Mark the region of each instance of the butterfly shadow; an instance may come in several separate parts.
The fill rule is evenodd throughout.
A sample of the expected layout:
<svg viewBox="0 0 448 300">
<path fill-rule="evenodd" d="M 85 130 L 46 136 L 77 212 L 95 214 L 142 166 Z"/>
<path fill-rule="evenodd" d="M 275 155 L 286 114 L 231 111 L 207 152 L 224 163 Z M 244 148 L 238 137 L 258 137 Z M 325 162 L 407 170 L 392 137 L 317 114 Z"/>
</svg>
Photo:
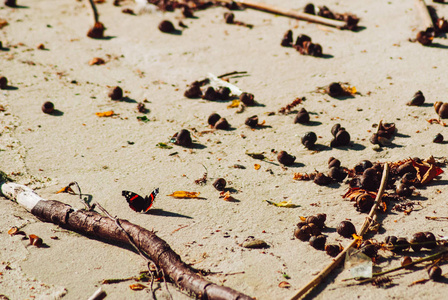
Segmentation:
<svg viewBox="0 0 448 300">
<path fill-rule="evenodd" d="M 173 212 L 162 210 L 164 209 L 150 209 L 146 214 L 161 216 L 170 217 L 177 217 L 182 218 L 193 219 L 192 217 L 185 215 Z"/>
</svg>

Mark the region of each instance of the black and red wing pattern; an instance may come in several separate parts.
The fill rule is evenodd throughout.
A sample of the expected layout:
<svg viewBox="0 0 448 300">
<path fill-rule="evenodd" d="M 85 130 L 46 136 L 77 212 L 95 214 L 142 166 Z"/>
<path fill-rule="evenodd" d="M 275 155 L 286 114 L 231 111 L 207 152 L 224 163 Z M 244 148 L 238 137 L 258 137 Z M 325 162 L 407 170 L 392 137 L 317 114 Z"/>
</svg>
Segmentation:
<svg viewBox="0 0 448 300">
<path fill-rule="evenodd" d="M 133 192 L 129 191 L 122 191 L 122 194 L 126 199 L 131 209 L 132 209 L 137 212 L 141 212 L 143 211 L 145 213 L 150 209 L 154 202 L 155 198 L 159 192 L 159 188 L 156 188 L 152 193 L 144 198 L 137 194 Z"/>
</svg>

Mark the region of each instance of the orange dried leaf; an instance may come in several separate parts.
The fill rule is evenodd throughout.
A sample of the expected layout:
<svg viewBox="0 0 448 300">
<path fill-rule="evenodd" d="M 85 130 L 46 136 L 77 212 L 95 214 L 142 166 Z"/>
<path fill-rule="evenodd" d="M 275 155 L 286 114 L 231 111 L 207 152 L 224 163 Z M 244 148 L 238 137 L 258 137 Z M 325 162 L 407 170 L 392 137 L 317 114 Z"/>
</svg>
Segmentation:
<svg viewBox="0 0 448 300">
<path fill-rule="evenodd" d="M 239 106 L 240 105 L 240 101 L 236 99 L 232 101 L 231 104 L 228 105 L 227 108 L 235 108 Z"/>
<path fill-rule="evenodd" d="M 362 240 L 362 236 L 356 235 L 358 234 L 353 234 L 352 237 L 356 240 Z"/>
<path fill-rule="evenodd" d="M 13 227 L 8 230 L 8 234 L 12 236 L 15 235 L 24 235 L 26 234 L 22 231 L 20 231 L 18 227 L 15 226 Z"/>
<path fill-rule="evenodd" d="M 74 194 L 74 192 L 71 188 L 70 186 L 67 186 L 63 188 L 56 192 L 56 194 L 61 193 L 69 193 Z"/>
<path fill-rule="evenodd" d="M 287 281 L 283 281 L 281 282 L 280 282 L 278 286 L 281 288 L 290 288 L 291 286 Z"/>
<path fill-rule="evenodd" d="M 136 283 L 134 284 L 129 285 L 130 289 L 133 290 L 142 290 L 148 287 L 144 285 L 139 283 Z"/>
<path fill-rule="evenodd" d="M 98 112 L 95 114 L 99 117 L 109 117 L 114 115 L 114 111 L 112 110 L 104 112 Z"/>
<path fill-rule="evenodd" d="M 429 182 L 436 177 L 442 173 L 443 173 L 443 170 L 433 164 L 425 163 L 419 163 L 413 160 L 412 159 L 412 163 L 414 167 L 417 171 L 416 175 L 419 182 L 423 185 Z"/>
<path fill-rule="evenodd" d="M 306 222 L 306 217 L 302 216 L 300 216 L 300 220 L 303 222 Z"/>
<path fill-rule="evenodd" d="M 255 170 L 259 170 L 261 167 L 262 166 L 258 164 L 254 164 L 254 168 Z"/>
<path fill-rule="evenodd" d="M 96 57 L 94 58 L 89 61 L 89 65 L 100 65 L 105 64 L 105 63 L 104 59 Z"/>
<path fill-rule="evenodd" d="M 198 198 L 200 194 L 200 192 L 196 192 L 180 191 L 176 191 L 169 195 L 167 195 L 177 198 Z"/>
</svg>

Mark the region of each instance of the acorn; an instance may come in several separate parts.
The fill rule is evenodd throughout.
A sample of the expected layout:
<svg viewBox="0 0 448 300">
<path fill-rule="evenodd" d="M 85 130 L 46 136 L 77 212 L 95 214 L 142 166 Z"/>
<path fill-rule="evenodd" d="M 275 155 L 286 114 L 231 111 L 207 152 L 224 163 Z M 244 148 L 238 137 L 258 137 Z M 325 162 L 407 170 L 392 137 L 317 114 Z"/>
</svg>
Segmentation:
<svg viewBox="0 0 448 300">
<path fill-rule="evenodd" d="M 313 181 L 316 184 L 323 186 L 329 185 L 332 181 L 332 179 L 331 178 L 327 176 L 322 173 L 317 173 Z"/>
<path fill-rule="evenodd" d="M 5 0 L 5 6 L 11 7 L 15 8 L 13 7 L 17 7 L 17 5 L 16 0 Z"/>
<path fill-rule="evenodd" d="M 253 106 L 255 105 L 254 96 L 253 94 L 245 92 L 244 92 L 240 95 L 239 99 L 244 105 L 249 106 Z"/>
<path fill-rule="evenodd" d="M 429 232 L 425 232 L 426 242 L 431 242 L 428 244 L 424 244 L 423 247 L 429 249 L 433 249 L 437 247 L 436 239 L 433 233 Z"/>
<path fill-rule="evenodd" d="M 303 226 L 307 225 L 308 223 L 304 221 L 302 221 L 300 222 L 295 225 L 299 228 L 301 228 Z"/>
<path fill-rule="evenodd" d="M 219 95 L 218 94 L 212 86 L 208 87 L 202 96 L 202 99 L 213 101 L 215 101 L 219 99 Z"/>
<path fill-rule="evenodd" d="M 225 118 L 220 118 L 214 125 L 214 127 L 215 129 L 226 130 L 230 128 L 230 125 Z"/>
<path fill-rule="evenodd" d="M 312 223 L 317 225 L 318 221 L 319 223 L 317 216 L 315 216 L 311 215 L 313 216 L 308 216 L 305 221 L 307 224 L 311 224 Z"/>
<path fill-rule="evenodd" d="M 255 115 L 246 119 L 245 124 L 246 125 L 252 128 L 256 128 L 258 125 L 258 116 Z"/>
<path fill-rule="evenodd" d="M 345 92 L 340 83 L 336 82 L 334 82 L 330 84 L 327 89 L 327 93 L 332 97 L 336 98 L 344 95 L 345 93 Z"/>
<path fill-rule="evenodd" d="M 294 231 L 294 236 L 300 240 L 303 241 L 307 241 L 310 239 L 311 235 L 311 229 L 309 228 L 310 227 L 306 225 L 299 228 L 297 227 Z"/>
<path fill-rule="evenodd" d="M 171 140 L 174 140 L 174 144 L 181 146 L 188 147 L 190 147 L 192 144 L 192 139 L 190 133 L 187 129 L 183 129 L 176 133 L 175 133 Z"/>
<path fill-rule="evenodd" d="M 312 236 L 309 240 L 310 245 L 316 249 L 320 250 L 324 250 L 325 248 L 326 238 L 324 235 L 321 235 L 317 236 Z"/>
<path fill-rule="evenodd" d="M 285 151 L 280 151 L 277 156 L 278 162 L 286 166 L 287 166 L 294 164 L 296 157 L 289 154 Z"/>
<path fill-rule="evenodd" d="M 221 119 L 221 116 L 220 115 L 216 113 L 212 113 L 208 118 L 208 124 L 212 126 L 214 126 L 219 119 Z"/>
<path fill-rule="evenodd" d="M 411 245 L 411 249 L 412 248 L 414 252 L 419 252 L 424 246 L 423 244 L 415 245 L 415 244 L 419 243 L 423 243 L 427 241 L 425 233 L 422 232 L 418 232 L 414 234 L 413 235 L 410 241 Z"/>
<path fill-rule="evenodd" d="M 345 130 L 339 130 L 336 135 L 334 139 L 331 141 L 330 146 L 333 147 L 345 146 L 349 145 L 350 141 L 350 134 Z"/>
<path fill-rule="evenodd" d="M 438 266 L 431 266 L 428 270 L 428 274 L 430 279 L 434 281 L 440 281 L 442 278 L 442 271 L 440 267 Z"/>
<path fill-rule="evenodd" d="M 356 173 L 363 173 L 364 171 L 365 170 L 372 167 L 374 165 L 368 160 L 362 160 L 361 162 L 357 164 L 354 168 Z"/>
<path fill-rule="evenodd" d="M 309 228 L 310 226 L 311 231 L 311 235 L 313 236 L 317 236 L 321 235 L 321 230 L 319 226 L 313 223 L 309 223 L 308 226 Z"/>
<path fill-rule="evenodd" d="M 54 111 L 54 104 L 52 102 L 48 101 L 44 103 L 42 107 L 42 111 L 47 114 L 52 114 Z"/>
<path fill-rule="evenodd" d="M 218 178 L 218 180 L 217 178 L 213 184 L 213 186 L 214 186 L 216 190 L 221 191 L 223 191 L 225 188 L 226 184 L 226 180 L 223 178 Z"/>
<path fill-rule="evenodd" d="M 357 209 L 361 212 L 369 212 L 373 206 L 374 204 L 375 199 L 370 194 L 366 193 L 358 195 L 355 199 Z"/>
<path fill-rule="evenodd" d="M 411 267 L 405 267 L 406 266 L 412 263 L 412 258 L 409 256 L 404 256 L 400 261 L 401 266 L 406 268 L 404 269 L 408 269 Z"/>
<path fill-rule="evenodd" d="M 317 135 L 313 132 L 309 131 L 311 132 L 306 132 L 304 136 L 301 139 L 302 144 L 306 147 L 306 148 L 311 149 L 315 146 L 315 142 L 317 141 Z"/>
<path fill-rule="evenodd" d="M 332 179 L 338 182 L 342 182 L 347 176 L 348 175 L 343 168 L 339 167 L 333 167 L 329 170 L 328 174 Z"/>
<path fill-rule="evenodd" d="M 335 137 L 339 130 L 342 129 L 343 129 L 339 123 L 337 123 L 333 125 L 331 129 L 331 134 Z"/>
<path fill-rule="evenodd" d="M 226 87 L 220 87 L 217 92 L 218 96 L 221 100 L 228 100 L 230 96 L 231 91 L 230 88 Z"/>
<path fill-rule="evenodd" d="M 433 36 L 431 32 L 427 31 L 421 31 L 417 33 L 416 40 L 420 43 L 425 46 L 427 46 L 431 45 L 433 38 Z"/>
<path fill-rule="evenodd" d="M 342 221 L 337 227 L 337 233 L 342 236 L 347 238 L 351 238 L 353 234 L 356 234 L 356 230 L 354 224 L 349 221 Z"/>
<path fill-rule="evenodd" d="M 325 250 L 327 254 L 333 257 L 335 257 L 342 251 L 342 247 L 339 245 L 334 244 L 330 244 L 325 246 Z"/>
<path fill-rule="evenodd" d="M 229 12 L 225 12 L 227 13 L 224 13 L 224 18 L 226 23 L 229 24 L 233 24 L 234 22 L 234 17 L 235 17 L 233 13 Z"/>
<path fill-rule="evenodd" d="M 123 91 L 120 86 L 115 86 L 110 89 L 108 95 L 111 99 L 112 100 L 121 100 L 123 97 Z"/>
<path fill-rule="evenodd" d="M 440 133 L 439 133 L 434 137 L 433 142 L 434 143 L 442 143 L 444 139 L 443 135 Z"/>
<path fill-rule="evenodd" d="M 281 46 L 286 47 L 291 47 L 292 45 L 293 37 L 292 32 L 293 31 L 289 30 L 284 34 L 284 36 L 281 42 Z"/>
<path fill-rule="evenodd" d="M 202 96 L 202 92 L 200 88 L 200 84 L 196 81 L 192 83 L 184 93 L 184 96 L 188 98 L 201 98 Z"/>
<path fill-rule="evenodd" d="M 87 35 L 88 37 L 96 39 L 100 39 L 104 37 L 104 33 L 105 29 L 104 24 L 100 22 L 96 22 L 92 28 L 88 31 Z"/>
<path fill-rule="evenodd" d="M 304 124 L 309 123 L 310 119 L 310 118 L 309 114 L 305 108 L 301 108 L 297 114 L 294 120 L 294 123 L 297 124 L 297 123 Z"/>
<path fill-rule="evenodd" d="M 8 81 L 6 77 L 2 76 L 0 76 L 0 89 L 6 89 L 8 85 Z"/>
<path fill-rule="evenodd" d="M 333 157 L 330 157 L 328 161 L 328 166 L 331 170 L 332 167 L 339 167 L 341 166 L 341 162 L 337 159 Z"/>
<path fill-rule="evenodd" d="M 440 118 L 444 119 L 448 118 L 448 103 L 445 103 L 438 101 L 434 103 L 434 107 L 436 112 L 440 117 Z"/>
<path fill-rule="evenodd" d="M 320 228 L 324 228 L 325 227 L 326 215 L 327 214 L 321 213 L 320 213 L 316 215 L 316 219 L 312 221 L 314 222 L 312 223 L 314 223 L 320 227 Z"/>
<path fill-rule="evenodd" d="M 159 23 L 158 28 L 161 32 L 168 33 L 170 33 L 174 31 L 175 29 L 173 23 L 167 20 L 163 20 L 163 21 Z"/>
<path fill-rule="evenodd" d="M 305 13 L 315 15 L 315 9 L 314 4 L 310 3 L 309 3 L 305 6 L 304 11 Z"/>
<path fill-rule="evenodd" d="M 416 92 L 411 100 L 406 104 L 409 106 L 419 106 L 421 105 L 425 102 L 425 98 L 422 92 L 420 90 Z"/>
<path fill-rule="evenodd" d="M 412 195 L 413 191 L 408 185 L 402 183 L 396 188 L 396 192 L 399 196 L 406 197 L 410 197 Z"/>
</svg>

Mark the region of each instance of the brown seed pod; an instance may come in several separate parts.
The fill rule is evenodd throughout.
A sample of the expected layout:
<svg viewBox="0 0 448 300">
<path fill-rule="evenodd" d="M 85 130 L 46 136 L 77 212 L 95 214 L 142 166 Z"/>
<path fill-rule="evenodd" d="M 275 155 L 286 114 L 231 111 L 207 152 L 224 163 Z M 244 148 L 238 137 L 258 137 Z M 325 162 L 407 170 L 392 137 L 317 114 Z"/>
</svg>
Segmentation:
<svg viewBox="0 0 448 300">
<path fill-rule="evenodd" d="M 304 12 L 310 14 L 315 15 L 315 8 L 314 4 L 310 3 L 309 3 L 305 6 L 304 11 Z"/>
<path fill-rule="evenodd" d="M 434 107 L 436 112 L 440 117 L 440 118 L 444 119 L 448 118 L 448 103 L 445 103 L 438 101 L 434 103 Z"/>
<path fill-rule="evenodd" d="M 406 197 L 410 197 L 412 195 L 413 191 L 408 185 L 402 183 L 396 188 L 396 192 L 399 196 Z"/>
<path fill-rule="evenodd" d="M 252 128 L 256 128 L 259 124 L 258 123 L 259 119 L 258 121 L 258 116 L 254 115 L 255 116 L 250 117 L 245 120 L 245 125 L 246 125 Z"/>
<path fill-rule="evenodd" d="M 368 160 L 362 160 L 361 162 L 357 164 L 354 168 L 356 173 L 358 174 L 362 173 L 367 169 L 372 167 L 374 165 Z"/>
<path fill-rule="evenodd" d="M 366 193 L 365 194 L 361 194 L 359 195 L 355 198 L 356 202 L 356 206 L 359 211 L 362 212 L 369 212 L 371 209 L 374 203 L 375 199 L 370 194 Z"/>
<path fill-rule="evenodd" d="M 313 223 L 309 223 L 308 226 L 309 228 L 310 226 L 311 231 L 311 235 L 314 236 L 318 236 L 322 234 L 321 231 L 320 227 L 317 225 Z"/>
<path fill-rule="evenodd" d="M 15 8 L 13 7 L 17 7 L 17 5 L 16 0 L 5 0 L 5 6 L 11 7 Z"/>
<path fill-rule="evenodd" d="M 316 215 L 316 220 L 314 220 L 314 223 L 320 227 L 320 228 L 324 228 L 325 227 L 326 215 L 327 214 L 321 213 L 320 213 Z"/>
<path fill-rule="evenodd" d="M 437 247 L 436 239 L 433 233 L 429 232 L 425 232 L 426 242 L 431 242 L 428 244 L 426 244 L 422 247 L 429 249 L 433 249 Z"/>
<path fill-rule="evenodd" d="M 310 227 L 306 225 L 299 228 L 297 227 L 294 232 L 294 236 L 300 240 L 303 241 L 307 241 L 310 239 L 311 235 L 311 229 L 309 228 Z"/>
<path fill-rule="evenodd" d="M 411 161 L 410 161 L 400 165 L 397 169 L 398 175 L 402 176 L 407 173 L 411 173 L 415 174 L 416 172 L 416 170 L 413 165 Z"/>
<path fill-rule="evenodd" d="M 425 102 L 425 98 L 422 92 L 420 90 L 416 92 L 411 100 L 406 104 L 409 106 L 419 106 L 421 105 Z"/>
<path fill-rule="evenodd" d="M 442 278 L 442 271 L 440 267 L 438 266 L 433 266 L 429 268 L 428 271 L 429 278 L 434 281 L 440 281 Z"/>
<path fill-rule="evenodd" d="M 295 225 L 299 228 L 300 228 L 305 225 L 307 225 L 307 222 L 302 221 L 298 223 Z"/>
<path fill-rule="evenodd" d="M 430 46 L 433 40 L 433 34 L 429 31 L 421 31 L 417 33 L 416 40 L 420 43 L 425 46 Z"/>
<path fill-rule="evenodd" d="M 231 92 L 230 88 L 226 87 L 220 87 L 217 92 L 218 96 L 221 100 L 228 100 L 230 98 L 230 94 Z"/>
<path fill-rule="evenodd" d="M 442 143 L 444 139 L 443 135 L 440 133 L 439 133 L 434 137 L 433 142 L 434 143 Z"/>
<path fill-rule="evenodd" d="M 193 18 L 194 16 L 193 12 L 191 8 L 187 6 L 183 6 L 181 9 L 182 15 L 187 18 Z"/>
<path fill-rule="evenodd" d="M 245 92 L 244 92 L 240 95 L 239 99 L 244 105 L 249 106 L 253 106 L 255 105 L 254 96 L 253 94 Z"/>
<path fill-rule="evenodd" d="M 208 124 L 212 126 L 214 126 L 217 122 L 217 121 L 221 119 L 221 116 L 220 115 L 216 113 L 212 113 L 208 118 Z"/>
<path fill-rule="evenodd" d="M 167 20 L 163 20 L 160 24 L 159 22 L 158 28 L 161 32 L 168 33 L 170 33 L 174 31 L 175 30 L 174 26 L 171 22 Z"/>
<path fill-rule="evenodd" d="M 32 245 L 37 247 L 41 247 L 43 243 L 42 239 L 39 237 L 33 234 L 30 234 L 29 237 L 29 245 Z"/>
<path fill-rule="evenodd" d="M 316 57 L 322 57 L 323 53 L 322 46 L 319 44 L 314 44 L 310 43 L 307 49 L 307 54 Z"/>
<path fill-rule="evenodd" d="M 142 102 L 140 102 L 137 104 L 137 108 L 138 112 L 142 113 L 146 113 L 147 111 L 147 109 L 144 103 Z"/>
<path fill-rule="evenodd" d="M 333 257 L 335 257 L 343 250 L 341 246 L 339 245 L 334 244 L 330 244 L 325 246 L 325 250 L 327 254 Z"/>
<path fill-rule="evenodd" d="M 343 96 L 345 93 L 345 92 L 340 83 L 336 82 L 333 82 L 328 86 L 327 91 L 328 95 L 335 98 Z"/>
<path fill-rule="evenodd" d="M 8 85 L 8 81 L 6 77 L 2 76 L 0 76 L 0 89 L 6 89 Z"/>
<path fill-rule="evenodd" d="M 402 267 L 404 267 L 407 269 L 411 268 L 409 267 L 405 267 L 406 266 L 412 263 L 412 258 L 409 256 L 404 256 L 400 261 Z"/>
<path fill-rule="evenodd" d="M 405 251 L 409 249 L 410 245 L 406 238 L 397 238 L 397 239 L 394 245 L 394 249 L 392 249 L 393 252 L 398 253 L 402 251 Z"/>
<path fill-rule="evenodd" d="M 111 88 L 110 89 L 108 95 L 111 99 L 112 100 L 121 100 L 123 97 L 123 91 L 120 86 L 116 86 Z"/>
<path fill-rule="evenodd" d="M 213 184 L 213 186 L 214 186 L 216 190 L 221 191 L 223 191 L 225 188 L 226 184 L 226 180 L 223 178 L 218 178 L 218 180 L 217 178 Z"/>
<path fill-rule="evenodd" d="M 427 241 L 425 233 L 421 232 L 414 233 L 410 241 L 411 245 L 411 249 L 412 247 L 413 251 L 418 252 L 425 246 L 421 244 L 417 245 L 415 244 L 419 243 L 423 243 Z"/>
<path fill-rule="evenodd" d="M 340 129 L 342 129 L 340 124 L 338 123 L 337 123 L 333 125 L 331 129 L 331 134 L 335 137 L 337 133 L 338 133 Z"/>
<path fill-rule="evenodd" d="M 213 101 L 219 100 L 219 96 L 218 94 L 213 87 L 208 87 L 202 96 L 202 99 Z"/>
<path fill-rule="evenodd" d="M 47 114 L 52 114 L 54 111 L 54 104 L 52 102 L 49 101 L 45 102 L 42 106 L 42 111 Z"/>
<path fill-rule="evenodd" d="M 87 36 L 91 38 L 97 39 L 101 39 L 104 38 L 104 33 L 105 29 L 104 24 L 100 22 L 96 22 L 92 28 L 88 31 Z"/>
<path fill-rule="evenodd" d="M 215 129 L 226 130 L 230 128 L 230 125 L 225 118 L 221 118 L 215 123 L 214 127 Z"/>
<path fill-rule="evenodd" d="M 347 238 L 351 238 L 353 234 L 356 234 L 356 230 L 354 224 L 349 221 L 342 221 L 337 227 L 337 233 L 342 236 Z"/>
<path fill-rule="evenodd" d="M 350 134 L 345 130 L 339 130 L 336 135 L 335 138 L 331 141 L 331 145 L 332 147 L 345 146 L 349 145 L 350 141 Z"/>
<path fill-rule="evenodd" d="M 234 17 L 235 17 L 233 13 L 229 12 L 225 12 L 227 13 L 224 13 L 224 18 L 226 23 L 229 24 L 233 24 L 234 22 Z"/>
<path fill-rule="evenodd" d="M 284 34 L 284 36 L 281 42 L 281 46 L 287 47 L 291 47 L 292 45 L 293 37 L 292 32 L 293 31 L 289 30 Z"/>
<path fill-rule="evenodd" d="M 296 157 L 289 154 L 285 151 L 280 151 L 277 156 L 278 162 L 286 166 L 288 166 L 294 164 Z"/>
<path fill-rule="evenodd" d="M 330 168 L 335 167 L 339 167 L 341 166 L 341 162 L 337 159 L 333 157 L 330 157 L 328 161 L 328 167 Z"/>
<path fill-rule="evenodd" d="M 416 174 L 414 173 L 409 172 L 405 174 L 404 174 L 401 179 L 401 183 L 406 184 L 404 185 L 410 186 L 414 185 L 416 177 Z"/>
<path fill-rule="evenodd" d="M 302 144 L 308 149 L 312 149 L 314 147 L 317 140 L 317 135 L 313 132 L 306 132 L 304 136 L 301 139 Z"/>
<path fill-rule="evenodd" d="M 317 225 L 318 221 L 319 223 L 317 216 L 309 216 L 307 217 L 305 222 L 308 224 L 309 224 L 313 223 Z"/>
<path fill-rule="evenodd" d="M 309 241 L 310 245 L 316 249 L 320 250 L 324 250 L 325 249 L 326 237 L 323 235 L 319 235 L 317 236 L 311 236 L 311 237 Z"/>
<path fill-rule="evenodd" d="M 329 170 L 328 174 L 331 178 L 338 182 L 341 182 L 346 178 L 348 174 L 343 168 L 339 167 L 333 167 Z"/>
<path fill-rule="evenodd" d="M 294 45 L 294 47 L 298 50 L 303 47 L 304 43 L 307 42 L 311 42 L 311 38 L 308 36 L 303 34 L 298 36 Z"/>
<path fill-rule="evenodd" d="M 194 98 L 201 98 L 202 96 L 202 92 L 200 88 L 200 84 L 196 81 L 192 83 L 184 93 L 184 95 L 185 97 L 193 99 Z"/>
<path fill-rule="evenodd" d="M 294 123 L 297 124 L 297 123 L 304 124 L 309 123 L 310 119 L 310 118 L 309 114 L 305 108 L 301 108 L 299 112 L 297 114 L 294 120 Z"/>
<path fill-rule="evenodd" d="M 316 184 L 323 186 L 329 185 L 332 181 L 332 179 L 331 178 L 327 176 L 322 173 L 317 173 L 313 181 Z"/>
<path fill-rule="evenodd" d="M 378 250 L 376 246 L 372 244 L 366 244 L 362 246 L 361 245 L 360 249 L 362 253 L 372 258 L 376 257 L 378 254 Z"/>
<path fill-rule="evenodd" d="M 187 129 L 182 129 L 172 137 L 172 140 L 174 140 L 174 144 L 186 147 L 190 147 L 192 144 L 192 139 L 190 133 Z"/>
</svg>

